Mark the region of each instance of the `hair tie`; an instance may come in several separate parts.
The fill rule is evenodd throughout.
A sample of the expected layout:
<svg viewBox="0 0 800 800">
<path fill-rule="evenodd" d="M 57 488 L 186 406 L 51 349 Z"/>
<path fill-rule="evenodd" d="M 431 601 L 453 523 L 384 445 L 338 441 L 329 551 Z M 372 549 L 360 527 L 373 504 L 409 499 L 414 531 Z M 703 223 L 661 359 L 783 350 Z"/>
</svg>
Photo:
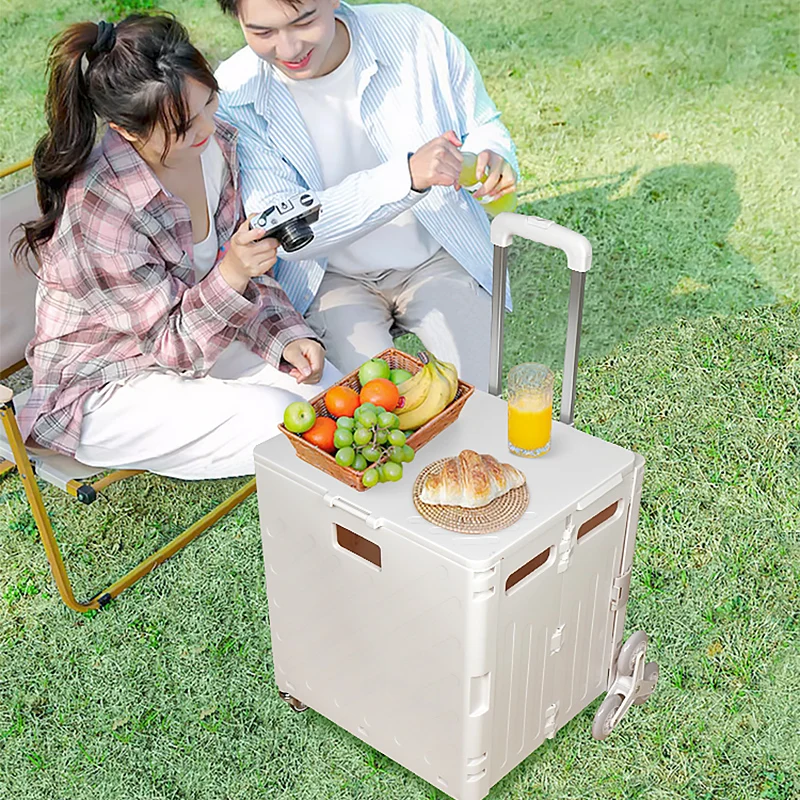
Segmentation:
<svg viewBox="0 0 800 800">
<path fill-rule="evenodd" d="M 90 50 L 92 55 L 98 55 L 104 53 L 110 52 L 113 48 L 116 41 L 116 29 L 114 24 L 106 21 L 101 21 L 97 23 L 97 36 L 95 41 Z"/>
</svg>

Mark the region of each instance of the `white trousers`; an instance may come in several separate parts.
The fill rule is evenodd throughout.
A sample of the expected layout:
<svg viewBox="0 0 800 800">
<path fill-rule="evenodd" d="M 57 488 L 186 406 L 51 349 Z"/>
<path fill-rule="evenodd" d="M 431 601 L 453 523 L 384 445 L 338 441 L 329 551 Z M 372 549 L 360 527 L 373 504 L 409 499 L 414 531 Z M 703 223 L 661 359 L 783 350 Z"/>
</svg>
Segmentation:
<svg viewBox="0 0 800 800">
<path fill-rule="evenodd" d="M 279 433 L 277 427 L 288 404 L 299 399 L 310 399 L 343 376 L 326 360 L 321 382 L 313 385 L 296 383 L 295 379 L 267 364 L 239 342 L 233 342 L 221 355 L 208 375 L 201 378 L 189 378 L 165 369 L 149 370 L 125 381 L 111 384 L 92 394 L 85 400 L 80 442 L 76 455 L 79 461 L 93 466 L 145 470 L 172 477 L 191 480 L 240 476 L 254 473 L 253 447 Z"/>
<path fill-rule="evenodd" d="M 446 250 L 442 249 L 417 268 L 406 270 L 388 270 L 355 276 L 348 276 L 326 271 L 319 290 L 306 315 L 306 321 L 323 341 L 330 361 L 346 374 L 379 352 L 394 345 L 390 330 L 396 325 L 417 335 L 426 347 L 439 359 L 453 363 L 464 380 L 484 391 L 488 390 L 490 358 L 491 297 Z"/>
</svg>

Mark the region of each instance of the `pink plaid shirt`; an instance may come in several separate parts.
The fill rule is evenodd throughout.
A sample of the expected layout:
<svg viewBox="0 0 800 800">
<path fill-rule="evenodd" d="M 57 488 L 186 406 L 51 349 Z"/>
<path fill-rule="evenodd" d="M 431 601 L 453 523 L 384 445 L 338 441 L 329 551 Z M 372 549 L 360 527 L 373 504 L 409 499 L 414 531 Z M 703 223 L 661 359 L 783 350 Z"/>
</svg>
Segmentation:
<svg viewBox="0 0 800 800">
<path fill-rule="evenodd" d="M 271 276 L 250 282 L 242 295 L 228 285 L 216 265 L 201 281 L 195 281 L 191 219 L 185 202 L 168 194 L 135 149 L 114 131 L 108 129 L 94 157 L 69 188 L 64 211 L 55 234 L 42 252 L 41 278 L 37 294 L 36 331 L 25 355 L 33 370 L 33 392 L 18 416 L 23 438 L 72 456 L 79 445 L 84 400 L 90 392 L 154 367 L 167 368 L 190 378 L 204 376 L 224 349 L 236 338 L 271 365 L 279 366 L 284 348 L 295 339 L 317 338 Z M 231 174 L 214 217 L 219 243 L 227 242 L 244 216 L 239 191 L 235 128 L 218 120 L 216 135 Z"/>
</svg>

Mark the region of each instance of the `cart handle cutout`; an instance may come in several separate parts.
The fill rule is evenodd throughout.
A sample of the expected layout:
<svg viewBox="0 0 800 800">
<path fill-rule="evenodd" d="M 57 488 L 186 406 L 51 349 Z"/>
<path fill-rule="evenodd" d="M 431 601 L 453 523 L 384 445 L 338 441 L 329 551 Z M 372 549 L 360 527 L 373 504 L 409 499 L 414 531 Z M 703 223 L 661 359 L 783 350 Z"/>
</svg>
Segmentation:
<svg viewBox="0 0 800 800">
<path fill-rule="evenodd" d="M 381 557 L 381 551 L 378 545 L 346 528 L 335 523 L 337 542 L 339 546 L 355 555 L 379 568 L 382 566 Z"/>
<path fill-rule="evenodd" d="M 510 575 L 506 582 L 505 590 L 506 594 L 524 579 L 546 564 L 553 550 L 552 546 L 537 555 Z"/>
<path fill-rule="evenodd" d="M 577 541 L 594 530 L 604 522 L 609 519 L 615 516 L 621 504 L 621 500 L 618 500 L 605 508 L 583 523 L 579 528 L 577 535 Z"/>
</svg>

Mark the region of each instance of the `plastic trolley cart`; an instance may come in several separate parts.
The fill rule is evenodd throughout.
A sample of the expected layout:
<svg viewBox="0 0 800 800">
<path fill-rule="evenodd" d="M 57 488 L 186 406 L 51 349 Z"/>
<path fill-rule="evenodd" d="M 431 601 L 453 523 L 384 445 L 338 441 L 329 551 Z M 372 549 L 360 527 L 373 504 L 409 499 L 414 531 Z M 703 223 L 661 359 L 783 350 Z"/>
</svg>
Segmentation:
<svg viewBox="0 0 800 800">
<path fill-rule="evenodd" d="M 495 246 L 491 394 L 475 391 L 457 421 L 429 442 L 405 468 L 403 480 L 359 493 L 298 458 L 284 436 L 276 436 L 254 450 L 276 682 L 283 697 L 298 712 L 310 707 L 458 800 L 480 800 L 496 783 L 601 694 L 608 692 L 594 719 L 592 735 L 604 739 L 633 703 L 643 703 L 656 685 L 658 666 L 645 660 L 647 636 L 639 631 L 621 643 L 642 485 L 643 459 L 634 453 L 573 429 L 572 422 L 584 281 L 592 250 L 585 237 L 544 219 L 500 213 L 491 224 Z M 565 250 L 572 274 L 561 422 L 553 422 L 551 451 L 538 459 L 516 458 L 507 451 L 507 405 L 499 396 L 508 246 L 515 235 Z M 494 455 L 524 471 L 532 499 L 521 520 L 498 533 L 475 535 L 454 534 L 424 521 L 413 505 L 412 485 L 421 468 L 438 459 L 456 455 L 465 448 Z"/>
</svg>

